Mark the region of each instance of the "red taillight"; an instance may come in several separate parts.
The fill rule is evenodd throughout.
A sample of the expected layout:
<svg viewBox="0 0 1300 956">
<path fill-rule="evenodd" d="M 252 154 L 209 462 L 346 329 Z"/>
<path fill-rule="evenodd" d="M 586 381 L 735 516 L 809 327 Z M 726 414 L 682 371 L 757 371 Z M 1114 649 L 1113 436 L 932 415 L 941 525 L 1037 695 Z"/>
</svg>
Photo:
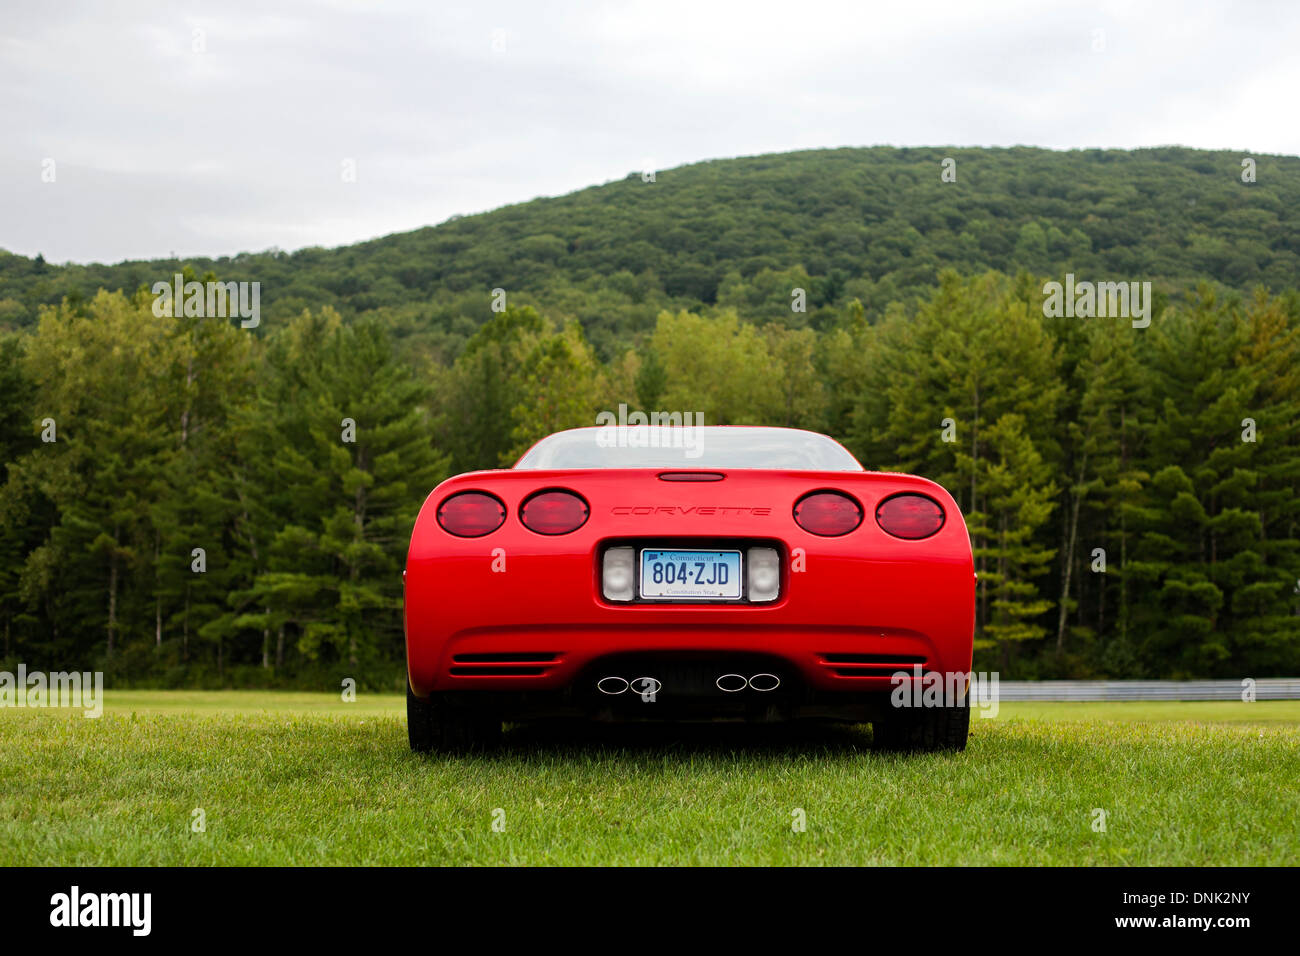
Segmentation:
<svg viewBox="0 0 1300 956">
<path fill-rule="evenodd" d="M 823 536 L 839 536 L 848 533 L 858 527 L 862 519 L 862 510 L 858 502 L 846 495 L 835 492 L 824 491 L 810 494 L 799 500 L 794 507 L 794 517 L 797 524 L 806 531 Z"/>
<path fill-rule="evenodd" d="M 525 501 L 520 510 L 520 518 L 525 527 L 540 534 L 555 535 L 569 533 L 581 527 L 588 518 L 589 510 L 587 503 L 575 493 L 564 491 L 545 491 L 534 495 Z"/>
<path fill-rule="evenodd" d="M 450 497 L 441 503 L 437 512 L 438 524 L 451 534 L 463 537 L 478 537 L 491 533 L 504 523 L 506 512 L 505 506 L 493 496 L 478 492 L 464 492 Z"/>
<path fill-rule="evenodd" d="M 906 539 L 918 539 L 930 536 L 941 528 L 945 519 L 944 511 L 937 502 L 923 495 L 905 493 L 892 496 L 881 502 L 876 511 L 876 519 L 881 528 L 891 535 Z"/>
</svg>

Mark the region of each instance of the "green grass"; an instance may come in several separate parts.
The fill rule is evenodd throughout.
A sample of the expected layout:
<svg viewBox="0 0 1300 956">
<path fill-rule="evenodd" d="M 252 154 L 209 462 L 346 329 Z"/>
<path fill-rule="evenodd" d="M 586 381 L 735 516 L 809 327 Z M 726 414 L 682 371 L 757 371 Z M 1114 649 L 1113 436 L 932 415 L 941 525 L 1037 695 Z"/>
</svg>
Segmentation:
<svg viewBox="0 0 1300 956">
<path fill-rule="evenodd" d="M 369 695 L 344 705 L 336 695 L 248 692 L 114 691 L 100 720 L 84 719 L 79 712 L 0 708 L 0 865 L 461 864 L 1300 864 L 1300 702 L 1215 703 L 1003 704 L 998 719 L 974 719 L 970 746 L 964 754 L 905 756 L 873 754 L 866 728 L 694 727 L 518 727 L 498 754 L 465 758 L 413 755 L 406 749 L 403 700 Z M 1107 810 L 1106 833 L 1092 831 L 1093 808 Z M 206 832 L 191 832 L 193 809 L 205 810 Z M 806 812 L 807 832 L 792 831 L 795 807 Z M 504 832 L 491 828 L 495 809 L 504 810 Z"/>
</svg>

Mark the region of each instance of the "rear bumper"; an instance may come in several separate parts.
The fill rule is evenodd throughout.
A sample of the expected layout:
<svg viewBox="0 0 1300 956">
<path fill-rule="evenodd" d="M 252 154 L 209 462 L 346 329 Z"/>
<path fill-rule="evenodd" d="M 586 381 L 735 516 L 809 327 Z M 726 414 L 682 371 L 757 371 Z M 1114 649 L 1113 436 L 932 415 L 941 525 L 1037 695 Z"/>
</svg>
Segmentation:
<svg viewBox="0 0 1300 956">
<path fill-rule="evenodd" d="M 926 671 L 963 672 L 970 669 L 972 653 L 974 574 L 959 562 L 878 563 L 819 556 L 819 576 L 792 574 L 782 600 L 772 605 L 613 606 L 597 597 L 593 554 L 531 560 L 521 555 L 504 575 L 485 572 L 486 558 L 471 562 L 437 562 L 438 567 L 407 574 L 407 666 L 413 692 L 422 697 L 434 691 L 539 691 L 565 689 L 607 656 L 632 654 L 685 655 L 764 655 L 781 661 L 803 685 L 819 690 L 852 692 L 889 690 L 892 674 L 919 665 Z"/>
<path fill-rule="evenodd" d="M 420 697 L 434 690 L 553 690 L 568 686 L 603 659 L 615 655 L 690 656 L 704 654 L 724 660 L 727 655 L 759 655 L 779 659 L 809 687 L 830 691 L 888 690 L 893 674 L 919 665 L 926 671 L 960 672 L 970 668 L 970 648 L 923 633 L 832 625 L 792 627 L 755 621 L 731 624 L 587 625 L 478 626 L 450 635 L 438 646 L 408 647 L 408 664 L 412 687 Z"/>
<path fill-rule="evenodd" d="M 413 531 L 405 578 L 405 622 L 409 681 L 417 697 L 436 692 L 493 693 L 572 692 L 606 656 L 622 655 L 698 656 L 761 655 L 783 668 L 797 685 L 820 694 L 888 691 L 893 673 L 915 666 L 949 674 L 970 671 L 973 640 L 975 579 L 968 536 L 955 504 L 938 485 L 905 475 L 733 476 L 712 492 L 720 504 L 759 507 L 698 508 L 699 488 L 624 473 L 550 477 L 540 482 L 579 486 L 591 504 L 592 519 L 573 533 L 550 537 L 527 531 L 516 518 L 519 503 L 540 484 L 538 477 L 520 472 L 493 472 L 452 478 L 429 497 Z M 719 543 L 776 545 L 782 555 L 781 597 L 769 604 L 612 604 L 600 592 L 599 556 L 607 545 L 631 541 L 712 547 Z M 889 536 L 869 518 L 851 534 L 832 538 L 805 533 L 791 518 L 792 505 L 811 486 L 845 486 L 855 493 L 869 516 L 884 495 L 913 487 L 941 501 L 950 519 L 938 533 L 924 540 L 905 541 Z M 434 515 L 438 502 L 457 489 L 491 487 L 510 515 L 498 530 L 482 538 L 457 538 L 441 530 Z M 630 489 L 648 490 L 679 509 L 671 516 L 623 507 Z"/>
</svg>

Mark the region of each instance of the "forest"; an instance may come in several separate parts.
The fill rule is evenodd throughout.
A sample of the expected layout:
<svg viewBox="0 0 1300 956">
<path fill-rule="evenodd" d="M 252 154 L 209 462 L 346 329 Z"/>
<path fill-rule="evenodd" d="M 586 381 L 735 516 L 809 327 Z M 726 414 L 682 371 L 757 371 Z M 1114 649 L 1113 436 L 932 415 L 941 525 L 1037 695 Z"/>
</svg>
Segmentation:
<svg viewBox="0 0 1300 956">
<path fill-rule="evenodd" d="M 401 574 L 408 531 L 424 498 L 440 479 L 466 469 L 507 466 L 538 437 L 617 407 L 701 411 L 707 424 L 787 424 L 833 434 L 870 469 L 912 471 L 943 483 L 964 510 L 978 566 L 977 665 L 1011 678 L 1293 676 L 1300 667 L 1300 158 L 1256 156 L 1248 178 L 1240 155 L 1182 149 L 1082 151 L 870 148 L 815 151 L 704 163 L 625 179 L 340 249 L 97 265 L 58 265 L 0 251 L 0 667 L 100 668 L 119 684 L 186 686 L 317 686 L 349 675 L 366 687 L 402 686 Z M 1154 301 L 1146 328 L 1123 317 L 1080 317 L 1045 308 L 1045 286 L 1071 275 L 1099 282 L 1151 282 Z M 189 280 L 260 283 L 260 323 L 158 309 L 151 288 L 177 273 Z"/>
</svg>

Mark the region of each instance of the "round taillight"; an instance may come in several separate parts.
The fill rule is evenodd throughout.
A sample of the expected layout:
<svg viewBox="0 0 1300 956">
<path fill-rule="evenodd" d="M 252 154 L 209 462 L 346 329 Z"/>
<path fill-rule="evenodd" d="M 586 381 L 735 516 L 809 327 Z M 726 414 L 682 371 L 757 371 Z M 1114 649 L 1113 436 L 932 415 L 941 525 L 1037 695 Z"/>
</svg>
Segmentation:
<svg viewBox="0 0 1300 956">
<path fill-rule="evenodd" d="M 858 502 L 846 495 L 836 492 L 822 491 L 807 495 L 797 502 L 794 509 L 794 517 L 797 524 L 806 531 L 822 536 L 838 536 L 846 534 L 858 527 L 862 519 L 862 510 Z"/>
<path fill-rule="evenodd" d="M 493 532 L 505 522 L 506 507 L 494 496 L 479 492 L 465 492 L 453 495 L 442 502 L 437 511 L 437 519 L 440 526 L 453 535 L 464 537 L 479 537 Z"/>
<path fill-rule="evenodd" d="M 566 491 L 543 491 L 532 496 L 525 501 L 520 510 L 520 518 L 525 527 L 540 534 L 553 535 L 565 534 L 576 530 L 585 523 L 590 513 L 587 503 L 576 494 Z"/>
<path fill-rule="evenodd" d="M 945 517 L 943 510 L 939 504 L 930 498 L 919 494 L 904 493 L 892 496 L 881 502 L 876 511 L 876 519 L 881 528 L 891 535 L 906 539 L 920 539 L 932 535 L 942 527 Z"/>
</svg>

